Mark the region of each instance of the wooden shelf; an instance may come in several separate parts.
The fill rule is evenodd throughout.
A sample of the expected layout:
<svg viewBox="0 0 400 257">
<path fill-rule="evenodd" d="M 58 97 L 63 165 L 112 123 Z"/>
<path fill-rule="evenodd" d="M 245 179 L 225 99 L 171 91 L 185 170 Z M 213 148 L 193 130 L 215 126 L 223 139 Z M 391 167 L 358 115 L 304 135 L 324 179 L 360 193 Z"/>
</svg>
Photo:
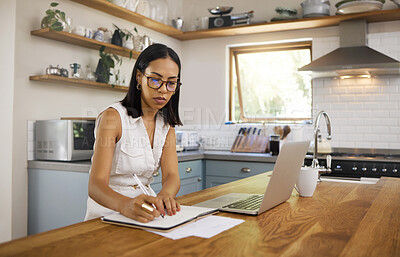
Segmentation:
<svg viewBox="0 0 400 257">
<path fill-rule="evenodd" d="M 91 81 L 86 80 L 69 78 L 53 75 L 37 75 L 33 76 L 30 76 L 29 79 L 35 81 L 48 82 L 58 84 L 62 84 L 72 86 L 100 89 L 116 91 L 123 92 L 128 92 L 128 87 L 109 85 L 111 84 L 102 83 Z"/>
<path fill-rule="evenodd" d="M 98 10 L 109 14 L 129 21 L 134 23 L 164 34 L 172 37 L 176 38 L 177 35 L 183 34 L 183 32 L 168 25 L 161 23 L 129 10 L 112 3 L 105 0 L 71 0 L 73 1 Z"/>
<path fill-rule="evenodd" d="M 111 53 L 129 58 L 132 51 L 132 58 L 135 59 L 139 56 L 140 52 L 134 51 L 127 48 L 114 45 L 98 41 L 97 40 L 84 37 L 75 34 L 62 31 L 58 31 L 52 30 L 48 28 L 43 29 L 31 31 L 31 35 L 37 36 L 54 40 L 67 43 L 84 47 L 92 49 L 99 50 L 101 46 L 105 46 L 105 52 Z"/>
<path fill-rule="evenodd" d="M 273 32 L 294 30 L 318 28 L 337 25 L 342 21 L 357 19 L 365 19 L 369 22 L 382 22 L 387 21 L 400 20 L 400 9 L 396 9 L 379 11 L 349 14 L 310 18 L 299 19 L 286 21 L 280 21 L 263 23 L 211 29 L 196 31 L 183 32 L 170 26 L 158 22 L 114 4 L 104 0 L 71 0 L 73 1 L 101 11 L 109 14 L 132 22 L 180 40 L 189 40 L 220 37 L 252 34 Z"/>
<path fill-rule="evenodd" d="M 185 32 L 174 37 L 181 40 L 190 40 L 206 38 L 211 38 L 229 36 L 242 35 L 273 32 L 294 30 L 318 28 L 337 25 L 342 21 L 358 19 L 364 19 L 368 22 L 382 22 L 387 21 L 400 20 L 400 9 L 394 9 L 390 10 L 368 12 L 340 15 L 300 19 L 285 21 L 280 21 L 265 23 L 219 28 L 196 31 Z"/>
</svg>

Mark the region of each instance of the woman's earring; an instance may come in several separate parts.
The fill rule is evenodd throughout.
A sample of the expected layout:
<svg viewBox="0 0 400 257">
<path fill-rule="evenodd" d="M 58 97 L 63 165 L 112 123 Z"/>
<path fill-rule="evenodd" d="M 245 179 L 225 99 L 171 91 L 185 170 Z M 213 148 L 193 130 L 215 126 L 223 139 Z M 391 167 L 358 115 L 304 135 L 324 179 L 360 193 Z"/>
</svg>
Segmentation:
<svg viewBox="0 0 400 257">
<path fill-rule="evenodd" d="M 139 84 L 138 83 L 136 87 L 137 89 L 138 90 L 140 91 L 141 89 L 141 85 Z"/>
</svg>

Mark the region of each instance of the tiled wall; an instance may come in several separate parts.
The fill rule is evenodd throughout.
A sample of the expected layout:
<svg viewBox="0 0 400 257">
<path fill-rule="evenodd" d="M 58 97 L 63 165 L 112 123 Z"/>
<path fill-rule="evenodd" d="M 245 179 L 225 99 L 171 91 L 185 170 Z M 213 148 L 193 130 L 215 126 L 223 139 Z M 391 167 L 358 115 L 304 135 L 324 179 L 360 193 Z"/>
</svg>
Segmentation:
<svg viewBox="0 0 400 257">
<path fill-rule="evenodd" d="M 393 76 L 391 77 L 385 77 L 366 79 L 316 79 L 313 84 L 314 92 L 313 96 L 314 112 L 324 109 L 331 117 L 333 128 L 332 146 L 337 147 L 393 149 L 400 149 L 400 76 Z M 400 32 L 393 32 L 389 33 L 377 33 L 368 35 L 368 45 L 372 48 L 398 60 L 400 59 Z M 333 50 L 339 46 L 339 38 L 322 38 L 313 40 L 313 54 L 314 59 Z"/>
</svg>

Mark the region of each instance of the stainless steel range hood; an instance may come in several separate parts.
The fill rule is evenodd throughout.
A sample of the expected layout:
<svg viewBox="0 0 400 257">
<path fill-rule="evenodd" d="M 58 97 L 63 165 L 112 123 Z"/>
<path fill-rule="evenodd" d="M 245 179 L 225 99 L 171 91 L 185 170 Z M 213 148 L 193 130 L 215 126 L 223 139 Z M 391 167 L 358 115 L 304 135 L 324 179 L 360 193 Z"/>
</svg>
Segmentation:
<svg viewBox="0 0 400 257">
<path fill-rule="evenodd" d="M 344 21 L 339 24 L 340 36 L 340 47 L 333 51 L 313 61 L 309 64 L 299 69 L 299 71 L 312 71 L 313 78 L 326 77 L 339 77 L 343 78 L 354 77 L 370 77 L 386 75 L 400 75 L 400 62 L 367 46 L 366 41 L 367 24 L 365 20 L 355 20 L 353 21 Z"/>
</svg>

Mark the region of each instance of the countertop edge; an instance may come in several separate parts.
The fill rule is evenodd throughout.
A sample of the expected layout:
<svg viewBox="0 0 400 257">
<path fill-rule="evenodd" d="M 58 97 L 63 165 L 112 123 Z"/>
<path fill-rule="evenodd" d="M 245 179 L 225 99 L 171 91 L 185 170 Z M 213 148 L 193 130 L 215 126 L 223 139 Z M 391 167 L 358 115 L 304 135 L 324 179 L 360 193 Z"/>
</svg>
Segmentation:
<svg viewBox="0 0 400 257">
<path fill-rule="evenodd" d="M 185 152 L 178 152 L 178 161 L 180 162 L 202 160 L 236 161 L 259 162 L 270 163 L 274 163 L 276 160 L 276 156 L 271 156 L 270 154 L 262 153 L 232 153 L 229 151 L 189 151 Z M 33 169 L 56 170 L 78 172 L 89 172 L 91 164 L 91 160 L 70 162 L 56 161 L 50 161 L 32 160 L 28 162 L 28 169 Z"/>
</svg>

